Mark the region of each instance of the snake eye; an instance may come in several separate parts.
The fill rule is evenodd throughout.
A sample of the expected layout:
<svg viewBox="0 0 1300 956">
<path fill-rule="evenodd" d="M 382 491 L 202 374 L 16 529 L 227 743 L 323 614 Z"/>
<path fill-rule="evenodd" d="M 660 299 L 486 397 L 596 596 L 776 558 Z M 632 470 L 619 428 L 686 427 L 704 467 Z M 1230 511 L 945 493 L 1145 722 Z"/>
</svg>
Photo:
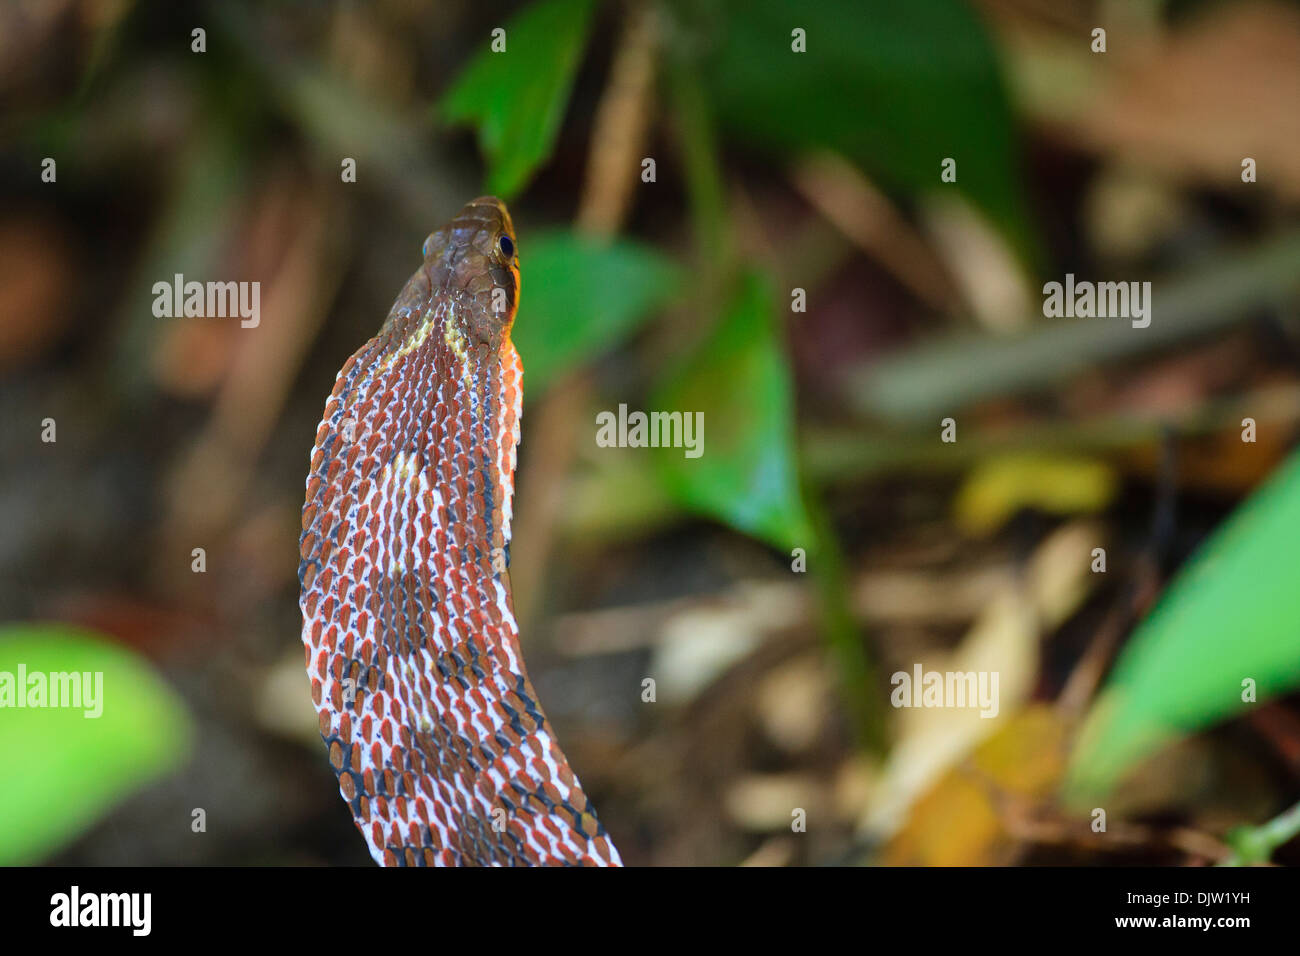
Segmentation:
<svg viewBox="0 0 1300 956">
<path fill-rule="evenodd" d="M 514 243 L 509 237 L 503 234 L 499 238 L 499 246 L 503 255 L 508 259 L 514 257 Z"/>
</svg>

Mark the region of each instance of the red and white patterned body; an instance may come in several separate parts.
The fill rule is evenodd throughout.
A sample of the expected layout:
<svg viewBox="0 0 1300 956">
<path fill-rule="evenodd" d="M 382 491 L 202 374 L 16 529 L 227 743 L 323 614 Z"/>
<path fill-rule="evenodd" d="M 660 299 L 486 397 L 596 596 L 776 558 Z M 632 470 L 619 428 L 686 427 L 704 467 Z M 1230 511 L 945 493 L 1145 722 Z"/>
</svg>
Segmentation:
<svg viewBox="0 0 1300 956">
<path fill-rule="evenodd" d="M 338 783 L 376 862 L 391 865 L 620 864 L 619 857 L 556 742 L 524 669 L 506 571 L 522 393 L 522 366 L 509 336 L 520 286 L 512 225 L 503 204 L 490 197 L 476 200 L 426 241 L 424 263 L 403 289 L 379 333 L 352 356 L 340 371 L 317 433 L 302 520 L 300 579 L 304 645 L 312 695 Z"/>
</svg>

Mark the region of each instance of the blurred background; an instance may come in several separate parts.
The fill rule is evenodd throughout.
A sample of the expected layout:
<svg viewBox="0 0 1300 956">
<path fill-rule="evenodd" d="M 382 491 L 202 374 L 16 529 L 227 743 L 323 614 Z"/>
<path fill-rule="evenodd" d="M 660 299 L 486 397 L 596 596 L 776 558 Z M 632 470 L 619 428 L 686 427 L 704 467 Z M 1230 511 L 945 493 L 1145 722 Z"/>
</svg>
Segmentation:
<svg viewBox="0 0 1300 956">
<path fill-rule="evenodd" d="M 126 0 L 39 0 L 0 7 L 0 672 L 102 670 L 105 712 L 0 709 L 0 862 L 83 864 L 367 864 L 316 730 L 299 636 L 298 535 L 310 447 L 337 369 L 380 325 L 431 231 L 482 192 L 507 199 L 518 231 L 523 281 L 515 338 L 527 372 L 511 578 L 530 673 L 571 762 L 628 864 L 1179 864 L 1300 861 L 1300 464 L 1289 457 L 1300 426 L 1300 13 L 1296 3 L 1169 0 L 822 0 L 818 3 L 538 0 L 516 3 L 149 3 Z M 1092 281 L 1151 281 L 1153 320 L 1044 318 L 1042 285 L 1070 274 Z M 596 446 L 596 413 L 628 408 L 704 412 L 704 453 Z M 999 713 L 891 707 L 891 674 L 924 670 L 998 672 Z M 261 282 L 260 319 L 155 316 L 153 284 L 187 279 Z"/>
</svg>

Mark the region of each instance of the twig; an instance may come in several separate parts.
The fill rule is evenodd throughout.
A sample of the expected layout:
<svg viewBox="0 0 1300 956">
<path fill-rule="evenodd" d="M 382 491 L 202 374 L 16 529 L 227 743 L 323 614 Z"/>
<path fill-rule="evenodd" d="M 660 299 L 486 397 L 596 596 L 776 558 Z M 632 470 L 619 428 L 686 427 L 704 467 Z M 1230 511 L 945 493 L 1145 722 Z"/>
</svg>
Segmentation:
<svg viewBox="0 0 1300 956">
<path fill-rule="evenodd" d="M 1274 851 L 1300 834 L 1300 802 L 1259 827 L 1239 827 L 1228 834 L 1228 841 L 1234 852 L 1226 859 L 1221 861 L 1220 865 L 1235 866 L 1265 863 L 1269 861 Z"/>
</svg>

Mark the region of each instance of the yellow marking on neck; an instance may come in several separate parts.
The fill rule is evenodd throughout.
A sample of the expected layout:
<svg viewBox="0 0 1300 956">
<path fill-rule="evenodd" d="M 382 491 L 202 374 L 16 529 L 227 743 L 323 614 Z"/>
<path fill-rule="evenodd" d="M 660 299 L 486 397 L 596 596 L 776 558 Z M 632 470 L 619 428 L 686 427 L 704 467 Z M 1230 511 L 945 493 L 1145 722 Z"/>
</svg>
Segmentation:
<svg viewBox="0 0 1300 956">
<path fill-rule="evenodd" d="M 421 315 L 413 333 L 409 335 L 399 348 L 382 359 L 377 366 L 381 371 L 387 371 L 398 361 L 418 349 L 427 339 L 432 330 L 434 322 L 434 309 L 430 308 Z"/>
<path fill-rule="evenodd" d="M 444 334 L 444 340 L 460 362 L 460 375 L 462 384 L 467 388 L 472 387 L 472 380 L 468 338 L 464 331 L 456 320 L 456 311 L 454 306 L 448 308 L 445 321 Z"/>
<path fill-rule="evenodd" d="M 467 338 L 455 320 L 456 316 L 454 307 L 448 309 L 444 330 L 444 340 L 454 353 L 463 363 L 467 358 Z"/>
<path fill-rule="evenodd" d="M 420 318 L 414 330 L 398 348 L 378 362 L 376 367 L 379 371 L 387 372 L 400 360 L 418 350 L 428 339 L 433 330 L 436 307 L 427 310 Z M 469 339 L 456 320 L 456 310 L 454 305 L 449 305 L 445 312 L 443 339 L 460 362 L 462 383 L 470 384 Z"/>
</svg>

